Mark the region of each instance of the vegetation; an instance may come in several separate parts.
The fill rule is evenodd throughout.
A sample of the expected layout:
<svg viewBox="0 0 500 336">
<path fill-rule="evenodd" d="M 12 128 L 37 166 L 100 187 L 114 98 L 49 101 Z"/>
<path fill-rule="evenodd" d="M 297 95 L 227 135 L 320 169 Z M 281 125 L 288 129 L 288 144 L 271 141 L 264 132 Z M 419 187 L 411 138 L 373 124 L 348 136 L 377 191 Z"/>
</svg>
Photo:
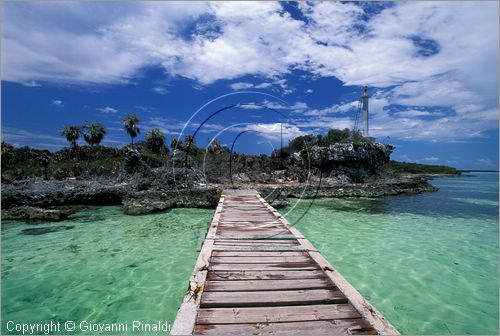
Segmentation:
<svg viewBox="0 0 500 336">
<path fill-rule="evenodd" d="M 77 146 L 77 142 L 80 136 L 81 131 L 81 127 L 79 126 L 65 126 L 62 131 L 61 134 L 66 137 L 67 140 L 70 144 L 72 148 L 76 148 Z"/>
<path fill-rule="evenodd" d="M 340 143 L 351 143 L 355 146 L 357 146 L 364 142 L 374 142 L 373 138 L 363 137 L 359 131 L 354 131 L 346 128 L 342 130 L 338 129 L 332 129 L 327 132 L 326 135 L 321 134 L 315 135 L 302 135 L 290 140 L 288 146 L 282 149 L 283 156 L 287 157 L 291 154 L 297 152 L 301 152 L 305 150 L 309 151 L 312 147 L 317 146 L 324 147 Z M 280 156 L 282 150 L 278 149 L 273 152 L 273 157 Z"/>
<path fill-rule="evenodd" d="M 103 138 L 106 133 L 106 129 L 104 127 L 101 123 L 97 123 L 89 124 L 91 123 L 87 123 L 82 127 L 84 140 L 91 146 L 100 144 Z"/>
<path fill-rule="evenodd" d="M 164 154 L 168 153 L 168 149 L 166 145 L 166 141 L 165 137 L 161 131 L 160 129 L 155 128 L 147 132 L 145 137 L 146 139 L 146 143 L 148 148 L 152 153 L 159 154 Z"/>
<path fill-rule="evenodd" d="M 222 145 L 215 138 L 206 149 L 197 147 L 195 139 L 192 135 L 187 135 L 182 141 L 176 138 L 172 138 L 169 151 L 166 138 L 160 129 L 152 129 L 147 132 L 143 141 L 138 141 L 134 146 L 134 138 L 139 134 L 139 119 L 133 115 L 129 115 L 123 119 L 124 130 L 131 136 L 131 144 L 121 148 L 104 147 L 100 145 L 107 131 L 101 123 L 86 123 L 82 126 L 67 126 L 61 131 L 71 146 L 55 152 L 24 147 L 16 148 L 9 144 L 2 142 L 2 181 L 38 177 L 60 179 L 71 177 L 89 178 L 100 177 L 118 177 L 123 169 L 125 157 L 132 152 L 149 167 L 154 168 L 168 166 L 182 169 L 187 164 L 189 169 L 206 172 L 207 182 L 221 182 L 229 176 L 229 168 L 230 148 Z M 310 150 L 315 146 L 325 147 L 341 143 L 351 144 L 355 147 L 365 142 L 372 142 L 373 138 L 365 138 L 358 132 L 347 129 L 339 130 L 332 129 L 325 134 L 311 135 L 303 135 L 289 141 L 288 146 L 274 151 L 271 156 L 265 155 L 256 156 L 239 153 L 232 153 L 231 167 L 234 174 L 241 174 L 241 178 L 265 178 L 271 174 L 282 174 L 283 178 L 294 177 L 300 180 L 306 178 L 307 172 L 301 164 L 297 153 L 301 156 L 308 155 L 306 150 Z M 390 174 L 408 173 L 431 174 L 439 173 L 460 174 L 455 168 L 391 161 L 384 166 Z M 78 146 L 77 142 L 81 134 L 89 146 Z M 79 160 L 74 160 L 74 152 Z"/>
<path fill-rule="evenodd" d="M 128 114 L 123 120 L 123 126 L 126 132 L 130 135 L 131 139 L 131 144 L 133 147 L 133 141 L 136 136 L 140 133 L 140 129 L 137 126 L 140 120 L 137 116 L 130 114 Z"/>
<path fill-rule="evenodd" d="M 393 174 L 399 174 L 403 173 L 410 174 L 448 174 L 459 175 L 462 173 L 455 168 L 447 166 L 441 165 L 431 165 L 414 163 L 402 162 L 391 160 L 385 165 L 385 169 L 389 172 Z"/>
</svg>

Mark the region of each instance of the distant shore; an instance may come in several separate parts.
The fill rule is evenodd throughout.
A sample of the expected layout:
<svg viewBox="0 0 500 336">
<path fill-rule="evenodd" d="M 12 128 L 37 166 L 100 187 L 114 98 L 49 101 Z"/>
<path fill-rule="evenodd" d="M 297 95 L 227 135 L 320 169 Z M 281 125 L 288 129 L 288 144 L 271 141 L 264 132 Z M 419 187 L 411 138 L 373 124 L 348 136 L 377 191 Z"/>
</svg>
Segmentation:
<svg viewBox="0 0 500 336">
<path fill-rule="evenodd" d="M 2 219 L 41 220 L 62 220 L 83 207 L 88 206 L 121 205 L 126 214 L 135 215 L 166 210 L 177 207 L 208 208 L 215 208 L 222 190 L 227 188 L 256 189 L 264 195 L 268 195 L 268 201 L 275 207 L 288 205 L 288 198 L 343 197 L 377 197 L 390 195 L 411 194 L 436 191 L 437 189 L 428 182 L 429 177 L 449 176 L 445 174 L 417 175 L 406 174 L 398 177 L 380 178 L 371 182 L 360 183 L 340 182 L 333 180 L 312 178 L 309 184 L 295 182 L 267 184 L 243 183 L 233 185 L 225 185 L 217 184 L 200 187 L 177 189 L 155 190 L 137 190 L 127 183 L 120 183 L 103 180 L 81 180 L 45 181 L 41 179 L 33 179 L 15 182 L 2 185 Z"/>
</svg>

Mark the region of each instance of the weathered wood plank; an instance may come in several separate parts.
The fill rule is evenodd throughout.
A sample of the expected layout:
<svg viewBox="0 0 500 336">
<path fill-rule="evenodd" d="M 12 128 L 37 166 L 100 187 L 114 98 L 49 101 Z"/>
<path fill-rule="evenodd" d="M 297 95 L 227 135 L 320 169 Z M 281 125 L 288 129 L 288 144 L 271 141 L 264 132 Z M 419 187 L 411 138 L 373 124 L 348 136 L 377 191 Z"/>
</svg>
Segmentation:
<svg viewBox="0 0 500 336">
<path fill-rule="evenodd" d="M 369 333 L 398 334 L 397 330 L 372 306 L 327 262 L 308 240 L 277 211 L 273 208 L 254 190 L 225 190 L 222 194 L 207 235 L 200 257 L 204 263 L 195 267 L 187 295 L 180 309 L 171 335 L 190 334 L 343 334 Z M 208 245 L 211 251 L 205 250 Z"/>
<path fill-rule="evenodd" d="M 311 262 L 312 260 L 309 256 L 294 256 L 290 257 L 282 256 L 267 257 L 243 256 L 223 257 L 213 256 L 212 254 L 211 263 L 221 263 L 225 264 L 232 263 L 238 264 L 238 263 L 242 264 L 257 263 L 255 264 L 268 263 L 288 263 L 286 262 L 296 263 Z"/>
<path fill-rule="evenodd" d="M 308 321 L 300 322 L 265 323 L 243 324 L 200 324 L 196 326 L 195 333 L 202 335 L 271 335 L 275 334 L 280 335 L 326 335 L 349 334 L 376 334 L 376 331 L 365 321 L 361 319 L 355 319 L 351 320 Z"/>
<path fill-rule="evenodd" d="M 188 291 L 186 293 L 183 299 L 183 303 L 179 309 L 172 327 L 171 335 L 187 335 L 193 333 L 195 325 L 195 320 L 196 314 L 200 306 L 201 299 L 201 295 L 207 277 L 209 261 L 212 252 L 213 240 L 206 239 L 204 242 L 193 271 L 189 281 Z"/>
<path fill-rule="evenodd" d="M 248 245 L 251 246 L 255 244 L 262 245 L 268 244 L 271 245 L 299 245 L 299 242 L 296 240 L 281 240 L 269 238 L 257 239 L 240 240 L 232 239 L 226 239 L 216 238 L 214 245 L 233 245 L 244 246 Z"/>
<path fill-rule="evenodd" d="M 216 251 L 284 251 L 282 252 L 289 251 L 304 251 L 304 248 L 300 246 L 277 246 L 261 245 L 245 246 L 241 246 L 219 245 L 221 246 L 214 245 L 213 250 Z"/>
<path fill-rule="evenodd" d="M 237 263 L 229 263 L 225 264 L 217 263 L 211 263 L 208 270 L 221 271 L 226 271 L 249 270 L 289 270 L 298 269 L 309 270 L 320 269 L 316 263 L 309 261 L 305 262 L 293 262 L 259 263 L 260 264 L 252 263 L 239 264 Z"/>
<path fill-rule="evenodd" d="M 269 238 L 286 239 L 290 239 L 288 233 L 286 229 L 278 230 L 267 230 L 258 228 L 242 229 L 233 229 L 235 228 L 228 229 L 219 227 L 217 231 L 217 237 L 220 239 L 238 239 L 243 240 L 242 235 L 246 234 L 249 237 L 246 239 L 262 239 Z"/>
<path fill-rule="evenodd" d="M 300 244 L 308 251 L 311 256 L 325 272 L 325 275 L 329 277 L 340 289 L 347 297 L 353 306 L 358 310 L 365 320 L 369 322 L 380 334 L 399 335 L 399 333 L 395 327 L 373 306 L 332 266 L 314 247 L 307 239 L 298 239 Z M 281 222 L 288 227 L 292 234 L 300 235 L 298 229 L 290 225 L 284 217 L 278 214 L 276 210 L 263 200 L 259 194 L 259 198 L 266 206 L 270 211 L 276 214 Z"/>
<path fill-rule="evenodd" d="M 308 256 L 307 252 L 235 252 L 217 251 L 212 252 L 212 257 L 297 257 Z"/>
<path fill-rule="evenodd" d="M 332 282 L 324 278 L 319 279 L 283 280 L 259 280 L 237 281 L 207 281 L 204 290 L 207 291 L 259 291 L 282 290 L 311 289 L 322 289 L 332 287 Z"/>
<path fill-rule="evenodd" d="M 327 304 L 325 305 L 289 306 L 280 306 L 271 308 L 265 307 L 231 308 L 200 308 L 197 318 L 197 324 L 232 324 L 272 322 L 293 322 L 306 321 L 361 318 L 361 316 L 353 306 L 349 304 Z"/>
<path fill-rule="evenodd" d="M 348 302 L 344 295 L 339 290 L 327 289 L 305 289 L 307 290 L 253 291 L 229 292 L 204 292 L 201 299 L 200 307 L 210 308 L 221 307 L 241 307 L 264 306 L 302 305 L 307 304 L 321 304 L 344 303 Z"/>
<path fill-rule="evenodd" d="M 252 271 L 244 270 L 242 271 L 210 271 L 207 276 L 207 280 L 247 280 L 270 279 L 276 279 L 274 280 L 283 279 L 304 279 L 321 278 L 325 276 L 323 271 L 319 270 L 305 270 L 267 271 Z"/>
</svg>

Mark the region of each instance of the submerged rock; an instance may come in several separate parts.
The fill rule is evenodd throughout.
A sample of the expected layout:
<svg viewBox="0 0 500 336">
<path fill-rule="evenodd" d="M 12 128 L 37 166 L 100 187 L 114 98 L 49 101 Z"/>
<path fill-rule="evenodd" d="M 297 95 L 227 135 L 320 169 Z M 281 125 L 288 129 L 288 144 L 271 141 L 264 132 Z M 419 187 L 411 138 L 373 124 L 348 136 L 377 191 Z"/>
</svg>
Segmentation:
<svg viewBox="0 0 500 336">
<path fill-rule="evenodd" d="M 46 227 L 32 228 L 22 230 L 23 234 L 28 235 L 39 235 L 48 233 L 61 231 L 66 230 L 72 229 L 76 226 L 54 226 L 50 227 Z"/>
<path fill-rule="evenodd" d="M 66 219 L 72 212 L 68 210 L 54 209 L 45 209 L 36 207 L 28 206 L 21 206 L 5 210 L 2 210 L 2 219 L 7 220 L 41 220 L 60 221 Z"/>
</svg>

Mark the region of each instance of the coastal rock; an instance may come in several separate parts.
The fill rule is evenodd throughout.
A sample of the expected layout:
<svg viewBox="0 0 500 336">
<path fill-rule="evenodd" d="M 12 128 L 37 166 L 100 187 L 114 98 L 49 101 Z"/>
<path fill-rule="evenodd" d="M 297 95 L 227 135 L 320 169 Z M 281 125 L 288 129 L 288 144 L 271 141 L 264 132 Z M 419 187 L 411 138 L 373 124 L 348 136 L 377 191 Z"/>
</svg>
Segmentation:
<svg viewBox="0 0 500 336">
<path fill-rule="evenodd" d="M 420 176 L 403 176 L 398 178 L 392 178 L 378 179 L 377 181 L 364 183 L 345 183 L 333 185 L 322 185 L 320 187 L 313 185 L 289 187 L 282 188 L 282 192 L 285 197 L 299 198 L 334 197 L 334 198 L 345 197 L 375 197 L 404 194 L 416 194 L 424 192 L 433 192 L 439 189 L 428 183 L 426 179 Z"/>
<path fill-rule="evenodd" d="M 39 220 L 60 221 L 66 219 L 72 212 L 67 210 L 53 209 L 45 209 L 36 207 L 28 206 L 19 206 L 21 207 L 16 207 L 2 211 L 2 219 L 7 220 Z"/>
<path fill-rule="evenodd" d="M 347 178 L 354 182 L 364 182 L 371 181 L 380 176 L 383 172 L 383 167 L 390 159 L 390 155 L 394 149 L 392 145 L 370 142 L 364 142 L 360 143 L 338 143 L 325 147 L 314 146 L 308 154 L 312 167 L 319 169 L 323 172 L 323 177 L 329 177 L 343 179 Z M 318 175 L 315 171 L 315 175 Z"/>
<path fill-rule="evenodd" d="M 68 205 L 117 205 L 121 204 L 122 197 L 128 192 L 128 186 L 124 183 L 114 183 L 104 180 L 90 180 L 86 181 L 78 180 L 68 180 L 60 181 L 54 180 L 46 181 L 39 179 L 16 181 L 9 184 L 2 184 L 2 209 L 7 209 L 27 205 L 35 207 L 46 208 L 53 206 Z"/>
<path fill-rule="evenodd" d="M 287 193 L 281 188 L 260 188 L 256 190 L 259 192 L 259 193 L 269 204 L 275 208 L 278 208 L 283 207 L 289 205 L 289 201 L 287 198 Z"/>
<path fill-rule="evenodd" d="M 197 189 L 184 189 L 161 192 L 159 191 L 145 191 L 128 194 L 123 201 L 123 209 L 126 214 L 135 215 L 165 210 L 176 207 L 211 208 L 215 208 L 217 204 L 221 193 L 221 189 L 213 188 L 201 188 Z"/>
</svg>

